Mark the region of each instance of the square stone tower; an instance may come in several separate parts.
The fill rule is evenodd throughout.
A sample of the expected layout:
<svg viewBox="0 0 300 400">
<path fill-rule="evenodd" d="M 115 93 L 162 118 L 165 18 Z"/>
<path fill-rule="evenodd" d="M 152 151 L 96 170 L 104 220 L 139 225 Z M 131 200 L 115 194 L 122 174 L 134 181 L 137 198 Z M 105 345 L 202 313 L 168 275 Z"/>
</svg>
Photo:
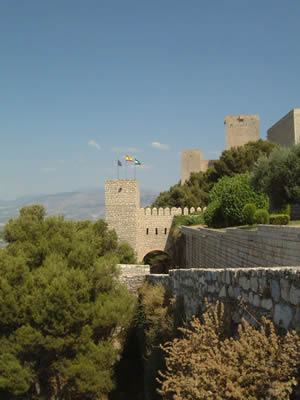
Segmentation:
<svg viewBox="0 0 300 400">
<path fill-rule="evenodd" d="M 106 221 L 110 229 L 115 229 L 120 241 L 126 241 L 135 249 L 137 249 L 138 215 L 140 207 L 140 191 L 139 182 L 134 179 L 118 179 L 116 180 L 107 180 L 105 183 L 105 199 Z"/>
<path fill-rule="evenodd" d="M 202 150 L 198 149 L 194 149 L 196 150 L 182 150 L 181 153 L 181 185 L 183 185 L 185 181 L 189 179 L 192 172 L 197 172 L 202 171 L 205 166 L 203 166 L 203 154 Z M 205 171 L 207 168 L 203 170 Z"/>
<path fill-rule="evenodd" d="M 233 147 L 241 146 L 251 141 L 257 141 L 259 138 L 259 125 L 260 119 L 258 115 L 229 115 L 224 118 L 224 123 L 226 126 L 226 149 L 228 150 Z"/>
<path fill-rule="evenodd" d="M 267 136 L 268 140 L 283 146 L 291 146 L 295 144 L 300 143 L 300 109 L 298 108 L 292 110 L 273 125 L 267 132 Z"/>
</svg>

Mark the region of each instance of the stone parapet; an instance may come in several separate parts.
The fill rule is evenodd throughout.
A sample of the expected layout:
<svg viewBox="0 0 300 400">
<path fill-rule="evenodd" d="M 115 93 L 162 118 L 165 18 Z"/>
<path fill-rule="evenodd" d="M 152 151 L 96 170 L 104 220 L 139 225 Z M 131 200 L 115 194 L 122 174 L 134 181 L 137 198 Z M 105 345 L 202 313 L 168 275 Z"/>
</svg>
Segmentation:
<svg viewBox="0 0 300 400">
<path fill-rule="evenodd" d="M 139 289 L 145 280 L 147 275 L 150 274 L 150 266 L 148 265 L 121 264 L 120 264 L 117 265 L 120 270 L 120 274 L 119 279 L 120 282 L 125 284 L 130 292 L 137 294 L 138 289 Z"/>
<path fill-rule="evenodd" d="M 265 316 L 274 321 L 277 326 L 286 329 L 300 329 L 300 267 L 292 267 L 248 268 L 188 269 L 170 270 L 168 275 L 148 275 L 146 279 L 153 284 L 161 283 L 165 287 L 171 291 L 174 296 L 182 297 L 185 316 L 188 319 L 204 310 L 206 297 L 211 303 L 219 300 L 232 303 L 232 322 L 238 323 L 244 318 L 255 325 L 255 320 Z"/>
</svg>

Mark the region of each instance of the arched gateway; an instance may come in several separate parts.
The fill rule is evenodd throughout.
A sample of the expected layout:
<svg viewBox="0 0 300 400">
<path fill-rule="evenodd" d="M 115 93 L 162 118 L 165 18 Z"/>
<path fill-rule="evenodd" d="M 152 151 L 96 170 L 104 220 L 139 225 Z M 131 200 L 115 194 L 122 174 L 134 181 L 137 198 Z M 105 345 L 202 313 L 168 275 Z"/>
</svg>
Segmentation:
<svg viewBox="0 0 300 400">
<path fill-rule="evenodd" d="M 161 250 L 170 253 L 171 242 L 170 231 L 174 216 L 182 214 L 182 208 L 151 209 L 149 208 L 140 208 L 140 189 L 139 182 L 134 179 L 119 179 L 115 180 L 107 180 L 105 183 L 105 200 L 106 220 L 110 228 L 114 228 L 118 236 L 119 240 L 128 242 L 136 251 L 138 260 L 141 261 L 147 253 L 153 250 Z M 188 214 L 189 210 L 184 208 L 184 214 Z M 193 207 L 190 212 L 196 211 Z"/>
</svg>

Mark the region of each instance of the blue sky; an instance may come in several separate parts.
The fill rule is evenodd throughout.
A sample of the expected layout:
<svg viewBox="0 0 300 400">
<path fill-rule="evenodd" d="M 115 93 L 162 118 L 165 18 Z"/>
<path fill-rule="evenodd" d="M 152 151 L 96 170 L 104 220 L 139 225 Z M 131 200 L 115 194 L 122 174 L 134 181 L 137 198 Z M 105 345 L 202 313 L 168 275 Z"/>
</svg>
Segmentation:
<svg viewBox="0 0 300 400">
<path fill-rule="evenodd" d="M 0 143 L 1 147 L 0 168 L 0 199 L 10 199 L 23 195 L 77 190 L 82 188 L 104 186 L 104 179 L 116 178 L 116 161 L 127 153 L 138 158 L 144 165 L 136 171 L 142 187 L 161 191 L 180 180 L 180 153 L 181 149 L 198 148 L 203 150 L 205 159 L 215 158 L 217 153 L 225 148 L 225 134 L 224 117 L 228 114 L 260 114 L 261 137 L 266 139 L 266 130 L 291 109 L 300 107 L 300 0 L 294 0 L 185 0 L 50 0 L 1 0 L 0 5 Z M 133 170 L 128 168 L 127 177 L 133 177 Z M 124 178 L 124 167 L 119 173 Z"/>
</svg>

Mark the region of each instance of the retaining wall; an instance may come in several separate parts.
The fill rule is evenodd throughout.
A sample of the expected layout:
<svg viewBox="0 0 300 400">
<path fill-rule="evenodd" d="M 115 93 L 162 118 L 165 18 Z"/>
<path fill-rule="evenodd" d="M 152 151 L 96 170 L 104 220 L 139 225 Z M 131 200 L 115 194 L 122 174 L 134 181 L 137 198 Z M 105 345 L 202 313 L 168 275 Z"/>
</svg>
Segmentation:
<svg viewBox="0 0 300 400">
<path fill-rule="evenodd" d="M 255 322 L 245 310 L 245 306 L 250 313 L 258 319 L 265 316 L 273 320 L 276 325 L 285 329 L 300 328 L 300 267 L 274 267 L 270 268 L 251 268 L 201 269 L 188 269 L 170 270 L 168 275 L 148 275 L 146 279 L 153 284 L 161 283 L 172 292 L 173 296 L 180 296 L 183 300 L 184 312 L 187 319 L 204 310 L 204 299 L 214 302 L 218 299 L 232 303 L 232 321 L 239 323 L 242 317 L 255 324 Z M 242 301 L 243 306 L 239 305 Z"/>
<path fill-rule="evenodd" d="M 122 264 L 118 264 L 121 273 L 119 278 L 120 282 L 124 283 L 127 287 L 129 291 L 135 294 L 137 294 L 137 292 L 138 288 L 142 285 L 145 280 L 147 275 L 150 274 L 150 266 L 148 265 L 138 265 L 128 264 L 130 265 Z"/>
<path fill-rule="evenodd" d="M 185 267 L 190 268 L 195 267 L 199 268 L 246 267 L 291 266 L 300 265 L 300 227 L 294 226 L 259 225 L 257 230 L 247 230 L 243 229 L 229 228 L 225 231 L 205 228 L 195 229 L 182 226 L 181 230 L 185 237 Z"/>
</svg>

